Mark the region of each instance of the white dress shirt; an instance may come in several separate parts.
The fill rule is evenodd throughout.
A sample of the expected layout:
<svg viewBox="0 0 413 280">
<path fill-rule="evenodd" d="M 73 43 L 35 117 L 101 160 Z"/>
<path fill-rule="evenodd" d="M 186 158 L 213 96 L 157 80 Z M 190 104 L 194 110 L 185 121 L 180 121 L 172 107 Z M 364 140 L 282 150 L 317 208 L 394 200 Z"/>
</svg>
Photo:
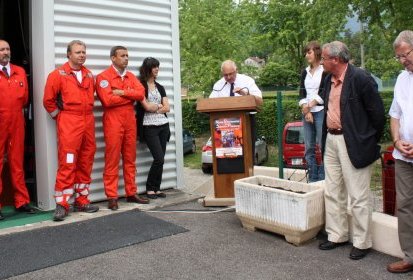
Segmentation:
<svg viewBox="0 0 413 280">
<path fill-rule="evenodd" d="M 310 73 L 310 67 L 309 65 L 306 69 L 307 74 L 304 82 L 304 86 L 306 90 L 307 96 L 306 94 L 306 98 L 304 98 L 299 101 L 299 105 L 300 107 L 304 104 L 309 104 L 311 101 L 316 100 L 318 104 L 322 104 L 324 103 L 322 98 L 318 94 L 321 83 L 322 75 L 324 70 L 322 65 L 319 65 L 313 74 Z M 318 112 L 324 109 L 324 106 L 317 105 L 311 108 L 311 112 Z"/>
<path fill-rule="evenodd" d="M 254 79 L 246 75 L 237 73 L 236 78 L 234 84 L 234 88 L 240 88 L 246 90 L 247 88 L 250 95 L 254 95 L 262 98 L 262 94 L 260 90 L 255 83 Z M 231 85 L 227 82 L 226 82 L 224 78 L 222 78 L 214 84 L 213 89 L 209 97 L 210 98 L 225 97 L 229 97 L 230 95 L 230 91 Z M 237 93 L 234 93 L 234 96 L 242 96 Z"/>
<path fill-rule="evenodd" d="M 9 78 L 11 74 L 11 69 L 10 64 L 9 62 L 6 66 L 0 65 L 1 67 L 0 66 L 1 70 L 0 68 L 1 71 L 3 67 L 6 67 Z"/>
<path fill-rule="evenodd" d="M 410 143 L 413 143 L 413 73 L 405 70 L 400 73 L 397 79 L 394 90 L 394 96 L 392 104 L 389 111 L 389 115 L 393 118 L 398 119 L 400 124 L 399 133 L 401 139 Z M 413 162 L 413 159 L 409 159 L 405 157 L 395 148 L 393 152 L 393 157 L 407 162 Z"/>
</svg>

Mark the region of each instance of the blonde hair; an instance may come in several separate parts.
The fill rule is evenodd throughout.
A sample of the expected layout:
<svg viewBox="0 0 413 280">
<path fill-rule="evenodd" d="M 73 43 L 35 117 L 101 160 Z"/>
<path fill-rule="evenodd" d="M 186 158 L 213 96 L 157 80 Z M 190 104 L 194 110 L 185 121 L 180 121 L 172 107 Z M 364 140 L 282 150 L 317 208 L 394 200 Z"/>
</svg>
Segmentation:
<svg viewBox="0 0 413 280">
<path fill-rule="evenodd" d="M 83 41 L 79 40 L 72 40 L 72 41 L 68 43 L 67 48 L 67 58 L 69 58 L 69 54 L 72 50 L 72 47 L 75 45 L 81 45 L 85 47 L 86 50 L 86 45 Z"/>
</svg>

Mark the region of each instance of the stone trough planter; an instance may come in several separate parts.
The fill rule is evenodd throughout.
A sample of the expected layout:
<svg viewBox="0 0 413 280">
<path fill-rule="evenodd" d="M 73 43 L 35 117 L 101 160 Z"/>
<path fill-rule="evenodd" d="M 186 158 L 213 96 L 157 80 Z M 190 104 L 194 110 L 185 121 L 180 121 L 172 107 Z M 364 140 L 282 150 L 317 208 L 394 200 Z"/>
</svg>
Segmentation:
<svg viewBox="0 0 413 280">
<path fill-rule="evenodd" d="M 254 231 L 257 228 L 284 235 L 287 242 L 291 243 L 297 246 L 315 237 L 324 224 L 324 205 L 323 188 L 319 186 L 303 183 L 285 180 L 266 176 L 254 176 L 234 181 L 236 213 L 240 219 L 244 228 Z"/>
</svg>

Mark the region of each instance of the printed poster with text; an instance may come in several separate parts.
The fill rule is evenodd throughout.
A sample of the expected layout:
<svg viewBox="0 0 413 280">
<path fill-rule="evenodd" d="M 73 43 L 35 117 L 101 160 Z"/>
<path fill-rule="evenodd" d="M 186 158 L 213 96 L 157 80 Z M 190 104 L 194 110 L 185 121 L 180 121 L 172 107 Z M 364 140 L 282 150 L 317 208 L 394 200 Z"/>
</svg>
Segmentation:
<svg viewBox="0 0 413 280">
<path fill-rule="evenodd" d="M 243 156 L 243 147 L 242 129 L 241 118 L 221 118 L 216 120 L 215 121 L 215 128 L 214 135 L 216 158 L 234 158 Z"/>
</svg>

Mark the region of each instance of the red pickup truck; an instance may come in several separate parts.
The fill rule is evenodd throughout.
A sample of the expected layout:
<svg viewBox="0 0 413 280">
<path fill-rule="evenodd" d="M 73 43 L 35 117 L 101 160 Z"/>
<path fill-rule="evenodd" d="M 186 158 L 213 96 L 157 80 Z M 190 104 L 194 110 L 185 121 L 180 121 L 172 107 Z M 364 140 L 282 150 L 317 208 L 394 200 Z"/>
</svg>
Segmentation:
<svg viewBox="0 0 413 280">
<path fill-rule="evenodd" d="M 285 125 L 283 132 L 283 156 L 284 166 L 288 168 L 296 168 L 305 169 L 306 167 L 305 153 L 304 134 L 303 121 L 297 121 L 295 122 L 290 122 Z M 316 151 L 316 158 L 317 164 L 321 164 L 322 160 L 321 148 L 317 144 Z"/>
</svg>

